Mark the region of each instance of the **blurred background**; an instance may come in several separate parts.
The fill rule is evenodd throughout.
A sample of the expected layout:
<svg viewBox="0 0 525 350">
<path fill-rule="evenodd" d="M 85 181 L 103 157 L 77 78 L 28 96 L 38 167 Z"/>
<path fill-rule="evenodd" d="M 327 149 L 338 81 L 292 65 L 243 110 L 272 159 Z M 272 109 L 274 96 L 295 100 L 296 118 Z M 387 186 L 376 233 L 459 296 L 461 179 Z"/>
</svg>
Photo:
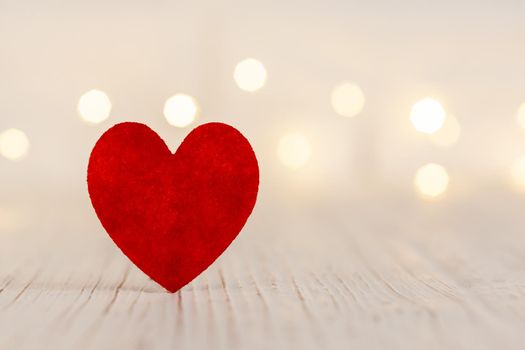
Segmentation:
<svg viewBox="0 0 525 350">
<path fill-rule="evenodd" d="M 331 203 L 341 208 L 368 199 L 371 206 L 381 206 L 385 199 L 406 200 L 417 206 L 445 207 L 455 199 L 497 193 L 519 200 L 525 184 L 525 66 L 522 59 L 525 52 L 525 4 L 517 0 L 487 1 L 319 1 L 315 2 L 157 1 L 0 1 L 0 228 L 10 230 L 34 216 L 19 210 L 23 205 L 50 209 L 53 203 L 80 205 L 83 213 L 93 220 L 85 182 L 88 157 L 95 142 L 106 129 L 121 121 L 140 121 L 157 131 L 173 151 L 194 126 L 216 120 L 234 125 L 251 141 L 261 165 L 261 188 L 258 207 L 275 207 L 279 203 Z"/>
</svg>

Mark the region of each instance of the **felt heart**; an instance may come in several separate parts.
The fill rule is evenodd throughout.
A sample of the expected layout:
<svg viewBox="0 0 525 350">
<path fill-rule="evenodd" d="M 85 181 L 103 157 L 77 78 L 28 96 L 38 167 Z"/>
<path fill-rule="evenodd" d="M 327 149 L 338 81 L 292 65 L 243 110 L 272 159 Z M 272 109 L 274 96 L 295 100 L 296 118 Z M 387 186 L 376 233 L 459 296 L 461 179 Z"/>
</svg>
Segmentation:
<svg viewBox="0 0 525 350">
<path fill-rule="evenodd" d="M 195 278 L 218 258 L 238 234 L 246 222 L 256 202 L 259 180 L 259 172 L 256 157 L 249 143 L 243 135 L 233 127 L 220 123 L 208 123 L 195 128 L 184 140 L 176 152 L 172 154 L 158 134 L 144 124 L 127 122 L 116 125 L 105 132 L 97 142 L 90 156 L 87 177 L 89 195 L 97 215 L 105 229 L 116 244 L 131 261 L 154 280 L 171 292 L 175 292 Z"/>
</svg>

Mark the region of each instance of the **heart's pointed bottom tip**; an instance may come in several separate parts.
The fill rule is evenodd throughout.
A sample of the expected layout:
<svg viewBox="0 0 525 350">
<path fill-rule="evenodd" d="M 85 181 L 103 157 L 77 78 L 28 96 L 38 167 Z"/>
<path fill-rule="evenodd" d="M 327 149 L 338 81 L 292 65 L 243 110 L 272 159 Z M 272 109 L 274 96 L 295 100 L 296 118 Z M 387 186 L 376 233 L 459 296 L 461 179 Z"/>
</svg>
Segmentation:
<svg viewBox="0 0 525 350">
<path fill-rule="evenodd" d="M 165 291 L 172 294 L 177 292 L 181 290 L 186 284 L 180 285 L 181 284 L 173 285 L 165 285 L 158 282 L 155 282 L 160 286 L 165 289 Z"/>
</svg>

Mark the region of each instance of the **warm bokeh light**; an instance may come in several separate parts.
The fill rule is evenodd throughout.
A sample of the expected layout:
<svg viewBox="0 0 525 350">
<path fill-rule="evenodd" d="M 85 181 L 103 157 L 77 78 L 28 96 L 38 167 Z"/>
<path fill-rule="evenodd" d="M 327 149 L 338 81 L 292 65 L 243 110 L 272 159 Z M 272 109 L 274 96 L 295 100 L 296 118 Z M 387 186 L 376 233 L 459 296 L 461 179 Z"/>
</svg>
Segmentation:
<svg viewBox="0 0 525 350">
<path fill-rule="evenodd" d="M 513 184 L 517 189 L 521 191 L 525 191 L 525 154 L 516 159 L 513 164 L 511 168 L 511 179 Z"/>
<path fill-rule="evenodd" d="M 461 132 L 461 127 L 457 119 L 453 116 L 449 115 L 446 118 L 442 128 L 430 135 L 430 140 L 436 145 L 442 147 L 450 147 L 456 144 L 459 139 Z"/>
<path fill-rule="evenodd" d="M 347 117 L 352 117 L 358 115 L 363 110 L 365 103 L 365 99 L 364 94 L 360 87 L 357 84 L 349 82 L 344 82 L 335 87 L 332 92 L 331 97 L 331 103 L 335 111 L 340 115 Z"/>
<path fill-rule="evenodd" d="M 280 139 L 277 150 L 277 153 L 280 160 L 285 166 L 296 169 L 305 165 L 309 160 L 311 156 L 311 146 L 307 137 L 301 133 L 297 132 L 293 132 L 285 135 Z"/>
<path fill-rule="evenodd" d="M 523 103 L 522 103 L 518 109 L 517 117 L 517 121 L 521 128 L 525 129 L 525 102 Z"/>
<path fill-rule="evenodd" d="M 254 92 L 260 89 L 265 85 L 267 77 L 267 73 L 265 68 L 263 64 L 259 61 L 255 59 L 251 58 L 247 58 L 238 63 L 235 68 L 234 73 L 234 79 L 239 88 L 242 90 L 250 92 Z"/>
<path fill-rule="evenodd" d="M 25 224 L 23 223 L 27 223 L 27 220 L 24 220 L 23 212 L 20 211 L 13 208 L 5 207 L 0 207 L 0 232 L 5 229 L 5 231 L 12 230 L 19 228 Z"/>
<path fill-rule="evenodd" d="M 195 119 L 198 113 L 199 109 L 197 104 L 194 98 L 188 95 L 184 94 L 176 94 L 166 100 L 163 111 L 166 119 L 170 125 L 178 127 L 185 127 L 191 124 Z"/>
<path fill-rule="evenodd" d="M 431 98 L 424 98 L 413 105 L 410 116 L 411 121 L 416 130 L 423 133 L 432 134 L 442 127 L 446 118 L 446 113 L 440 102 Z"/>
<path fill-rule="evenodd" d="M 445 192 L 448 186 L 449 182 L 449 177 L 444 167 L 440 165 L 434 163 L 430 163 L 423 166 L 417 170 L 414 181 L 414 184 L 419 194 L 424 197 L 436 197 L 440 195 Z"/>
<path fill-rule="evenodd" d="M 20 130 L 16 129 L 10 129 L 3 131 L 0 135 L 0 154 L 6 158 L 12 160 L 16 160 L 21 159 L 26 156 L 29 150 L 30 143 L 28 138 L 24 132 Z"/>
<path fill-rule="evenodd" d="M 97 124 L 102 122 L 108 118 L 110 114 L 112 106 L 110 100 L 108 96 L 105 92 L 99 90 L 93 89 L 83 94 L 80 98 L 78 104 L 78 110 L 80 115 L 82 119 L 90 123 Z"/>
</svg>

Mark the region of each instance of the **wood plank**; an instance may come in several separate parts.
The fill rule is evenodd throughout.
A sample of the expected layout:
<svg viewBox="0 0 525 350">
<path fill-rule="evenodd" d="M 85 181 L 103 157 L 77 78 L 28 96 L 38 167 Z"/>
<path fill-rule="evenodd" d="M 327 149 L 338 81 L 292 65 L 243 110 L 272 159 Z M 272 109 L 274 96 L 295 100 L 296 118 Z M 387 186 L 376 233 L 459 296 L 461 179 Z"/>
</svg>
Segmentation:
<svg viewBox="0 0 525 350">
<path fill-rule="evenodd" d="M 86 208 L 72 208 L 70 218 L 60 218 L 50 210 L 38 229 L 31 225 L 3 230 L 0 237 L 0 349 L 173 349 L 291 349 L 335 349 L 348 348 L 371 349 L 522 349 L 525 345 L 522 329 L 525 325 L 525 238 L 515 224 L 520 220 L 519 206 L 513 207 L 499 220 L 491 216 L 492 206 L 472 206 L 470 201 L 451 203 L 446 207 L 427 208 L 405 198 L 405 202 L 377 206 L 371 199 L 349 207 L 333 201 L 319 202 L 315 205 L 282 203 L 277 208 L 264 206 L 257 211 L 239 238 L 215 264 L 178 293 L 169 294 L 145 276 L 117 250 Z M 464 210 L 473 210 L 480 221 L 466 222 L 460 218 Z M 499 227 L 505 235 L 497 234 Z"/>
</svg>

